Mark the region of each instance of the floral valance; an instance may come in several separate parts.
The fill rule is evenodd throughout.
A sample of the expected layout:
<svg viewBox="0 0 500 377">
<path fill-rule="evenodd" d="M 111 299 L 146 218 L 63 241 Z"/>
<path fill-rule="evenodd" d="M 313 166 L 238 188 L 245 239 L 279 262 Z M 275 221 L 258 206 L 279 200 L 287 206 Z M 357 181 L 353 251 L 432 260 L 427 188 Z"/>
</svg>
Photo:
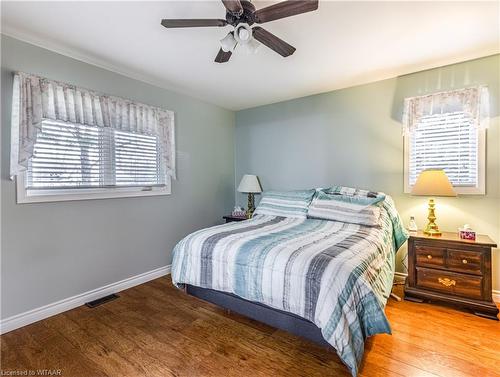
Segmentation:
<svg viewBox="0 0 500 377">
<path fill-rule="evenodd" d="M 481 129 L 488 128 L 489 122 L 489 95 L 487 87 L 483 86 L 480 86 L 430 94 L 422 96 L 407 98 L 404 101 L 403 126 L 403 132 L 405 135 L 410 133 L 417 129 L 421 119 L 427 116 L 457 112 L 464 112 L 473 120 L 472 125 Z"/>
<path fill-rule="evenodd" d="M 175 155 L 174 112 L 121 98 L 107 95 L 72 85 L 25 73 L 16 73 L 14 77 L 12 111 L 11 176 L 15 176 L 26 169 L 29 160 L 32 156 L 37 134 L 40 129 L 43 119 L 68 122 L 98 127 L 109 127 L 117 130 L 153 136 L 157 136 L 168 174 L 175 179 Z"/>
</svg>

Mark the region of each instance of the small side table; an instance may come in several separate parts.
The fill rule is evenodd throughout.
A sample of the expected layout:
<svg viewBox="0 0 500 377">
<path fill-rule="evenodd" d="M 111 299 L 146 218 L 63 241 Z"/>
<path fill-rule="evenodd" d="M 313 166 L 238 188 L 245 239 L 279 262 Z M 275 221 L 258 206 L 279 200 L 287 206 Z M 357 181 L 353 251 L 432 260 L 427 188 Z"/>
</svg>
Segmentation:
<svg viewBox="0 0 500 377">
<path fill-rule="evenodd" d="M 439 237 L 431 237 L 419 232 L 410 236 L 408 243 L 408 276 L 405 289 L 405 300 L 421 302 L 425 300 L 446 302 L 471 309 L 477 315 L 491 319 L 498 320 L 499 309 L 492 300 L 491 249 L 498 245 L 486 235 L 477 235 L 476 241 L 463 240 L 455 233 L 445 232 Z"/>
<path fill-rule="evenodd" d="M 247 220 L 247 219 L 248 218 L 244 217 L 229 215 L 225 215 L 227 216 L 223 216 L 223 220 L 224 219 L 226 223 L 235 222 L 237 222 Z"/>
</svg>

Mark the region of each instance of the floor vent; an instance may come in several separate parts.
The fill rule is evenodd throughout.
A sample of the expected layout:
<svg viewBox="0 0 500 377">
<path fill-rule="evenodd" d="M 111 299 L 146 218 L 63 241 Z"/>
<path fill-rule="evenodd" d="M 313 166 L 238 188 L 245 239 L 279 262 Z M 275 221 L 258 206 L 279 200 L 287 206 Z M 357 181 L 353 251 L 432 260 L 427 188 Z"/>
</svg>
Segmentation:
<svg viewBox="0 0 500 377">
<path fill-rule="evenodd" d="M 115 299 L 119 298 L 120 297 L 116 294 L 112 294 L 103 297 L 86 303 L 85 305 L 90 308 L 93 308 L 106 303 Z"/>
</svg>

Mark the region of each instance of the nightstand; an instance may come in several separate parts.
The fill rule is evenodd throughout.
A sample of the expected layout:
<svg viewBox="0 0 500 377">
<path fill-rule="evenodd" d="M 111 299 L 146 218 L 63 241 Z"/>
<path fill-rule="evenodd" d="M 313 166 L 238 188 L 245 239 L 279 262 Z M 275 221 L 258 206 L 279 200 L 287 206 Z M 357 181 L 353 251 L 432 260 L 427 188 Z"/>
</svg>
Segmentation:
<svg viewBox="0 0 500 377">
<path fill-rule="evenodd" d="M 492 299 L 491 250 L 497 246 L 488 236 L 478 235 L 475 241 L 461 240 L 457 233 L 444 232 L 440 237 L 430 237 L 420 231 L 416 234 L 410 235 L 408 242 L 408 276 L 405 288 L 405 300 L 420 302 L 425 300 L 446 302 L 471 309 L 477 315 L 497 320 L 499 311 Z"/>
<path fill-rule="evenodd" d="M 226 223 L 242 221 L 247 220 L 247 218 L 245 217 L 236 216 L 230 215 L 226 215 L 228 216 L 223 216 L 223 220 L 224 218 Z"/>
</svg>

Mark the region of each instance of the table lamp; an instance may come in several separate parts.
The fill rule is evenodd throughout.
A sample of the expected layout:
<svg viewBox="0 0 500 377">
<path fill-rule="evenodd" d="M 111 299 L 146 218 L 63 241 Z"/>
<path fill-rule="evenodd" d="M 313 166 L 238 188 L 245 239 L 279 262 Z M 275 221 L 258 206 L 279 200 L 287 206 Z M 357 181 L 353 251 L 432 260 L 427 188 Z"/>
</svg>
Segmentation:
<svg viewBox="0 0 500 377">
<path fill-rule="evenodd" d="M 238 187 L 237 192 L 248 193 L 248 207 L 246 213 L 247 218 L 251 218 L 255 209 L 254 202 L 254 193 L 261 193 L 262 189 L 259 181 L 257 175 L 244 175 Z"/>
<path fill-rule="evenodd" d="M 429 169 L 421 172 L 415 184 L 412 189 L 411 194 L 421 196 L 432 196 L 453 197 L 457 195 L 454 190 L 453 187 L 444 171 L 440 169 Z M 435 203 L 433 198 L 430 197 L 428 207 L 428 219 L 429 221 L 424 231 L 424 234 L 432 236 L 441 236 L 438 226 L 435 222 L 436 218 L 435 213 Z"/>
</svg>

